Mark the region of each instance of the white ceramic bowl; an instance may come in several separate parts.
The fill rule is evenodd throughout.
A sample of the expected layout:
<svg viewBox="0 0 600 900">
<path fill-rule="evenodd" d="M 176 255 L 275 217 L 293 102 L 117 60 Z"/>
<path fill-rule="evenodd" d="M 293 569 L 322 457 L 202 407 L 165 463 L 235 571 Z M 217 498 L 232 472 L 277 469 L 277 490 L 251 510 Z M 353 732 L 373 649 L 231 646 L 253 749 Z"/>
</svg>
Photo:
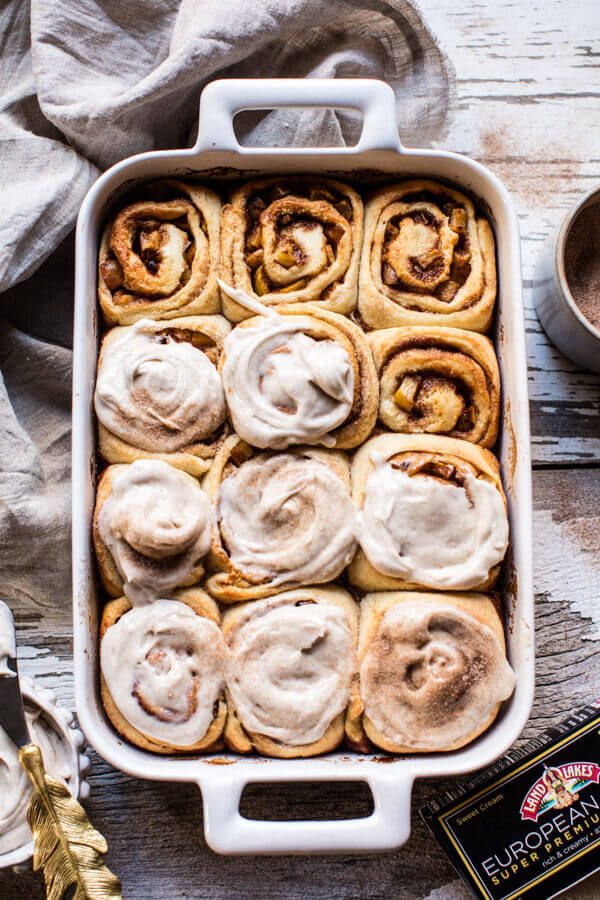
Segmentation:
<svg viewBox="0 0 600 900">
<path fill-rule="evenodd" d="M 600 373 L 600 330 L 592 325 L 577 306 L 569 287 L 565 271 L 565 249 L 570 230 L 579 214 L 587 207 L 600 203 L 600 188 L 594 188 L 574 204 L 561 223 L 557 232 L 544 248 L 538 263 L 534 301 L 539 319 L 548 337 L 564 355 L 583 368 Z"/>
<path fill-rule="evenodd" d="M 76 727 L 73 712 L 57 704 L 56 697 L 52 691 L 41 687 L 25 676 L 20 678 L 23 697 L 26 704 L 40 709 L 44 718 L 59 736 L 67 749 L 70 770 L 72 774 L 69 786 L 72 794 L 79 799 L 86 799 L 89 794 L 89 785 L 83 778 L 89 768 L 89 759 L 81 752 L 84 745 L 84 737 L 81 731 Z M 32 840 L 13 850 L 0 854 L 0 868 L 13 867 L 16 871 L 27 870 L 26 863 L 32 858 L 34 846 Z"/>
</svg>

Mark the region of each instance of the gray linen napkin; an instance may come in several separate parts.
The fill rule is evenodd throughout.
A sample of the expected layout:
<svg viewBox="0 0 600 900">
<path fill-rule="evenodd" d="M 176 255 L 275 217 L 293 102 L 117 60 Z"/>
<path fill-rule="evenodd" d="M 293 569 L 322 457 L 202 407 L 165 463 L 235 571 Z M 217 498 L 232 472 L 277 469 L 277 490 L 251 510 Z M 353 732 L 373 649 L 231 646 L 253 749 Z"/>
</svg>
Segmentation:
<svg viewBox="0 0 600 900">
<path fill-rule="evenodd" d="M 22 330 L 0 323 L 0 551 L 0 582 L 7 597 L 37 603 L 69 601 L 69 427 L 70 352 L 57 345 L 69 342 L 72 309 L 71 232 L 80 202 L 99 171 L 128 155 L 145 150 L 189 145 L 193 141 L 200 92 L 215 77 L 377 77 L 388 81 L 398 93 L 398 124 L 405 144 L 423 146 L 443 135 L 453 103 L 453 75 L 450 65 L 415 8 L 408 0 L 107 0 L 10 0 L 0 7 L 0 289 L 0 313 Z M 249 113 L 240 118 L 240 139 L 247 144 L 335 145 L 355 140 L 358 124 L 353 116 L 328 111 Z"/>
</svg>

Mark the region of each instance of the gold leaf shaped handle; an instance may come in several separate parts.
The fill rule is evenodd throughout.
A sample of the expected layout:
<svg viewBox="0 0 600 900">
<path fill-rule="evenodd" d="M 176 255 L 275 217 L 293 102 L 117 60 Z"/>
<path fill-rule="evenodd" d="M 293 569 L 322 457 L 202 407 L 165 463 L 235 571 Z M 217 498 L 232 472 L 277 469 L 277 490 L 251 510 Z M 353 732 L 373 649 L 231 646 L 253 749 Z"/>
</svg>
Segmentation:
<svg viewBox="0 0 600 900">
<path fill-rule="evenodd" d="M 22 767 L 27 773 L 33 785 L 33 792 L 28 809 L 28 820 L 34 839 L 34 851 L 33 866 L 35 871 L 43 870 L 48 900 L 61 900 L 70 887 L 74 886 L 73 900 L 122 900 L 120 880 L 105 866 L 102 856 L 109 850 L 106 840 L 90 823 L 82 806 L 71 795 L 66 786 L 46 773 L 40 748 L 30 743 L 19 750 L 19 760 Z"/>
</svg>

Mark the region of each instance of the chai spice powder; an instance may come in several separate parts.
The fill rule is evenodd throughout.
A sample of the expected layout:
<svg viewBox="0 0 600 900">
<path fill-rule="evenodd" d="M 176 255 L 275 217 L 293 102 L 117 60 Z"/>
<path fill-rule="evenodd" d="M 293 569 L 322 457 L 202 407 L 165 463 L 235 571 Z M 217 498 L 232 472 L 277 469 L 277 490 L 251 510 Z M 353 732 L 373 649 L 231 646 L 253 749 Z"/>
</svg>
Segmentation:
<svg viewBox="0 0 600 900">
<path fill-rule="evenodd" d="M 600 329 L 600 203 L 595 203 L 582 211 L 575 219 L 568 234 L 565 249 L 565 271 L 567 282 L 574 300 L 582 313 L 593 326 Z"/>
</svg>

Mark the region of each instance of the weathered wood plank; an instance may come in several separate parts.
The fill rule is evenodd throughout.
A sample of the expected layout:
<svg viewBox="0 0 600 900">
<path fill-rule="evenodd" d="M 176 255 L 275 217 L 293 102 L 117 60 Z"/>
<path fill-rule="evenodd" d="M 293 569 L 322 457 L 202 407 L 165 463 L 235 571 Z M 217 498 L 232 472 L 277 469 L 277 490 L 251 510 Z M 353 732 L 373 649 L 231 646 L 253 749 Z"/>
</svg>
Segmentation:
<svg viewBox="0 0 600 900">
<path fill-rule="evenodd" d="M 453 60 L 457 73 L 458 108 L 452 127 L 440 146 L 469 154 L 489 166 L 504 182 L 514 198 L 520 217 L 530 370 L 529 376 L 534 462 L 542 464 L 600 462 L 600 376 L 581 372 L 549 344 L 534 314 L 532 294 L 536 283 L 536 268 L 540 252 L 551 238 L 565 213 L 581 195 L 600 184 L 600 42 L 590 23 L 598 20 L 598 8 L 594 0 L 569 4 L 556 0 L 527 4 L 502 0 L 453 8 L 447 0 L 430 0 L 422 5 L 430 24 Z"/>
</svg>

